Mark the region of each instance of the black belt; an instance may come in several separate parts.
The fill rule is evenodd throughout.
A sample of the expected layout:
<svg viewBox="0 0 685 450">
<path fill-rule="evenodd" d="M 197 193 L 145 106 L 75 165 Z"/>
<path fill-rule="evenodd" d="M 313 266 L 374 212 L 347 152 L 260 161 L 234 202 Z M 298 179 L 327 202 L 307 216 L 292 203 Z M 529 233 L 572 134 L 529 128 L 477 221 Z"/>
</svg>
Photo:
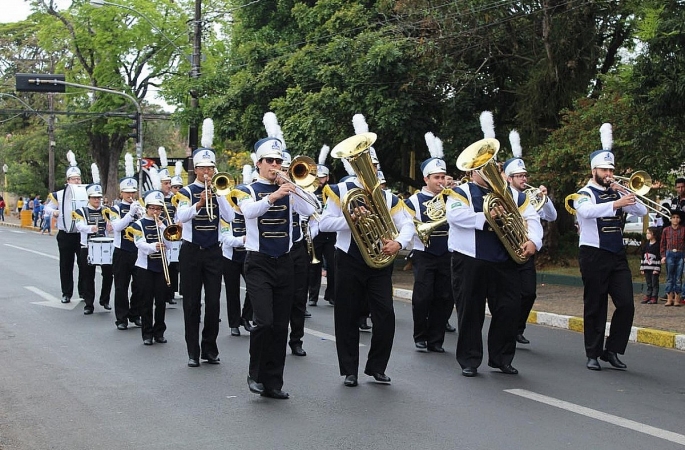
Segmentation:
<svg viewBox="0 0 685 450">
<path fill-rule="evenodd" d="M 247 251 L 247 255 L 253 257 L 257 256 L 272 259 L 276 259 L 287 258 L 285 257 L 290 258 L 290 253 L 286 253 L 282 255 L 278 256 L 272 256 L 261 252 L 251 251 Z"/>
<path fill-rule="evenodd" d="M 211 250 L 219 247 L 219 242 L 218 242 L 207 247 L 203 247 L 197 244 L 187 241 L 185 241 L 185 243 L 194 247 L 197 249 L 202 250 Z"/>
</svg>

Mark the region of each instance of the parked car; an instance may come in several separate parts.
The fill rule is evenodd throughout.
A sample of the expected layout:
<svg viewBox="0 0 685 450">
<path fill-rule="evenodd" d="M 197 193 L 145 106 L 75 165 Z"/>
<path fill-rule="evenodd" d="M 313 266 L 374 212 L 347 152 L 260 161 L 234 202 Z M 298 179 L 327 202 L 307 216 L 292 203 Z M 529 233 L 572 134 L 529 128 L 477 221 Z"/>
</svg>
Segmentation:
<svg viewBox="0 0 685 450">
<path fill-rule="evenodd" d="M 636 233 L 643 234 L 643 217 L 631 214 L 627 214 L 624 229 L 624 233 Z M 651 227 L 656 226 L 656 213 L 649 212 L 649 221 L 648 226 Z"/>
</svg>

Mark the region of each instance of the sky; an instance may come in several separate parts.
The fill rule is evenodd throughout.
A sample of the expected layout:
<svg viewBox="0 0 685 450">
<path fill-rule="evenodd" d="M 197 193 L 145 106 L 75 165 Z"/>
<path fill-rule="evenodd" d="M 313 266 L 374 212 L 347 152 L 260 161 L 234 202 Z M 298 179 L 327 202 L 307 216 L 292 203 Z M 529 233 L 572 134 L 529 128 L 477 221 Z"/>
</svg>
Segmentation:
<svg viewBox="0 0 685 450">
<path fill-rule="evenodd" d="M 30 3 L 24 0 L 0 0 L 0 5 L 1 3 L 3 11 L 0 17 L 0 22 L 5 23 L 17 22 L 25 19 L 31 12 Z M 56 0 L 56 4 L 60 10 L 66 8 L 71 4 L 71 0 Z"/>
</svg>

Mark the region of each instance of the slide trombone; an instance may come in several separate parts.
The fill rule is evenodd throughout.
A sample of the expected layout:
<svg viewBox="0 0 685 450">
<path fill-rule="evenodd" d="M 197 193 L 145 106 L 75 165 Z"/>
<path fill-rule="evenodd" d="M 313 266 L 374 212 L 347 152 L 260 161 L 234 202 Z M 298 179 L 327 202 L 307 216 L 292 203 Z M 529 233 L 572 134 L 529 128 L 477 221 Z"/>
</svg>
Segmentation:
<svg viewBox="0 0 685 450">
<path fill-rule="evenodd" d="M 322 208 L 320 204 L 311 194 L 318 188 L 319 182 L 316 175 L 317 171 L 317 166 L 312 158 L 305 156 L 296 156 L 292 161 L 287 173 L 288 176 L 284 175 L 283 172 L 273 169 L 272 170 L 276 175 L 277 179 L 280 179 L 284 183 L 292 184 L 296 189 L 293 193 L 315 208 L 315 213 L 311 216 L 317 220 L 318 214 L 322 213 Z"/>
<path fill-rule="evenodd" d="M 629 177 L 614 176 L 611 180 L 619 186 L 622 191 L 630 193 L 636 196 L 641 204 L 642 204 L 649 210 L 670 219 L 671 215 L 669 209 L 646 197 L 646 194 L 650 191 L 652 182 L 651 176 L 646 171 L 636 171 Z"/>
<path fill-rule="evenodd" d="M 152 216 L 155 222 L 155 226 L 157 233 L 158 241 L 161 245 L 159 251 L 161 256 L 162 262 L 163 271 L 165 279 L 167 286 L 171 286 L 171 282 L 169 268 L 169 263 L 167 257 L 165 245 L 162 238 L 162 233 L 160 233 L 160 228 L 158 224 L 159 216 L 158 214 Z"/>
<path fill-rule="evenodd" d="M 164 203 L 164 211 L 169 224 L 165 229 L 163 233 L 165 239 L 171 242 L 180 241 L 182 238 L 182 228 L 180 225 L 172 223 L 172 220 L 165 202 Z"/>
</svg>

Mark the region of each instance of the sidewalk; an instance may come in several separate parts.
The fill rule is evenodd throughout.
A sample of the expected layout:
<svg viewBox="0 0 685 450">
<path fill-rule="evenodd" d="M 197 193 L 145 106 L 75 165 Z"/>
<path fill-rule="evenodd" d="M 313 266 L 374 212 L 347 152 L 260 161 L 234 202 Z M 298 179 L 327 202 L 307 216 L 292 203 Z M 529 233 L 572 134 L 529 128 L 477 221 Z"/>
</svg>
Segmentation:
<svg viewBox="0 0 685 450">
<path fill-rule="evenodd" d="M 583 289 L 580 277 L 558 276 L 551 274 L 538 273 L 537 300 L 527 322 L 537 324 L 583 332 Z M 655 305 L 641 304 L 642 294 L 637 282 L 634 289 L 635 307 L 634 324 L 630 339 L 632 341 L 681 350 L 685 350 L 685 307 L 664 307 L 664 302 Z M 401 270 L 405 262 L 403 258 L 397 258 L 393 275 L 394 297 L 398 300 L 410 302 L 413 288 L 413 272 Z M 6 222 L 0 222 L 0 226 L 21 228 L 19 218 L 6 216 Z M 609 301 L 609 319 L 614 310 L 613 304 Z M 41 232 L 38 228 L 30 227 L 23 230 Z M 611 324 L 607 323 L 607 333 Z M 52 229 L 53 236 L 57 231 Z"/>
</svg>

